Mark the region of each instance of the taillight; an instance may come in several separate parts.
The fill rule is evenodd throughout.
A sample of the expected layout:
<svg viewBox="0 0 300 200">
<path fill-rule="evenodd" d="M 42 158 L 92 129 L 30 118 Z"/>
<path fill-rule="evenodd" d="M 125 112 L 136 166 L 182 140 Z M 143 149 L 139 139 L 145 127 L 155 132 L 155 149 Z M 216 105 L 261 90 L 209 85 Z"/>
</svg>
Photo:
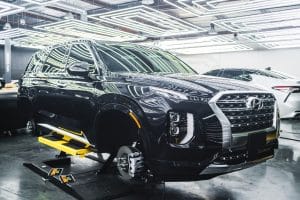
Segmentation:
<svg viewBox="0 0 300 200">
<path fill-rule="evenodd" d="M 284 92 L 300 92 L 300 86 L 275 86 L 271 88 L 273 89 Z"/>
</svg>

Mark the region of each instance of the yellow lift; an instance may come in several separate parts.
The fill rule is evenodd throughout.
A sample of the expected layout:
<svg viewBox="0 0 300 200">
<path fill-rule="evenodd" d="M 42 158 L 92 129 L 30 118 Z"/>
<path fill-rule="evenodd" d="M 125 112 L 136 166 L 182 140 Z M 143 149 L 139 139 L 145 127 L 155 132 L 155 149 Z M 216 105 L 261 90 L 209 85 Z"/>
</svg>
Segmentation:
<svg viewBox="0 0 300 200">
<path fill-rule="evenodd" d="M 87 154 L 95 151 L 95 150 L 92 145 L 88 142 L 83 133 L 75 133 L 62 128 L 58 128 L 48 124 L 37 124 L 40 126 L 47 129 L 51 130 L 50 134 L 45 136 L 40 136 L 38 139 L 39 142 L 53 148 L 70 155 L 83 157 Z"/>
</svg>

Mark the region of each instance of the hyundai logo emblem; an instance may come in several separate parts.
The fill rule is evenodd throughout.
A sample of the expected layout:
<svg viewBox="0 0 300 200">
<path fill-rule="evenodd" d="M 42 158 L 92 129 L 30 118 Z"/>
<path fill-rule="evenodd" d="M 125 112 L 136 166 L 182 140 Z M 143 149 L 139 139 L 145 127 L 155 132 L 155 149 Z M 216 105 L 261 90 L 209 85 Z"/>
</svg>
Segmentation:
<svg viewBox="0 0 300 200">
<path fill-rule="evenodd" d="M 263 101 L 260 99 L 256 97 L 250 97 L 247 99 L 246 106 L 248 109 L 258 110 L 262 109 L 263 105 Z"/>
</svg>

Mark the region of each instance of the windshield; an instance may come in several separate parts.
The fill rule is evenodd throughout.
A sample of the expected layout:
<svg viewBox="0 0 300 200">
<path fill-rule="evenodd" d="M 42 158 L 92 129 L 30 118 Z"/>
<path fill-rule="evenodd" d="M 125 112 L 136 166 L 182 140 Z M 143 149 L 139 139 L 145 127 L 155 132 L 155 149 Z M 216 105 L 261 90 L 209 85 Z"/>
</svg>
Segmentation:
<svg viewBox="0 0 300 200">
<path fill-rule="evenodd" d="M 160 50 L 147 47 L 127 44 L 101 44 L 96 44 L 96 49 L 100 57 L 110 72 L 126 72 L 149 73 L 190 73 L 195 74 L 197 73 L 186 64 L 175 56 L 167 52 Z"/>
</svg>

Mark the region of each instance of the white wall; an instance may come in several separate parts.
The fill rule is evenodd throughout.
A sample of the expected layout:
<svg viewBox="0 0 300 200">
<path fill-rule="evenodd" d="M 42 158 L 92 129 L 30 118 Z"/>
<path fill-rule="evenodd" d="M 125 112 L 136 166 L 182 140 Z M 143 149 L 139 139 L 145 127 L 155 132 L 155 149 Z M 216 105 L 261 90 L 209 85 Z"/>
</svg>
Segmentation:
<svg viewBox="0 0 300 200">
<path fill-rule="evenodd" d="M 236 52 L 226 53 L 212 54 L 190 55 L 178 55 L 181 59 L 191 66 L 200 73 L 203 73 L 209 70 L 218 68 L 229 67 L 239 67 L 258 68 L 263 69 L 267 67 L 272 67 L 272 69 L 290 74 L 297 77 L 300 77 L 300 48 L 296 49 L 285 49 L 275 50 L 253 51 Z"/>
</svg>

